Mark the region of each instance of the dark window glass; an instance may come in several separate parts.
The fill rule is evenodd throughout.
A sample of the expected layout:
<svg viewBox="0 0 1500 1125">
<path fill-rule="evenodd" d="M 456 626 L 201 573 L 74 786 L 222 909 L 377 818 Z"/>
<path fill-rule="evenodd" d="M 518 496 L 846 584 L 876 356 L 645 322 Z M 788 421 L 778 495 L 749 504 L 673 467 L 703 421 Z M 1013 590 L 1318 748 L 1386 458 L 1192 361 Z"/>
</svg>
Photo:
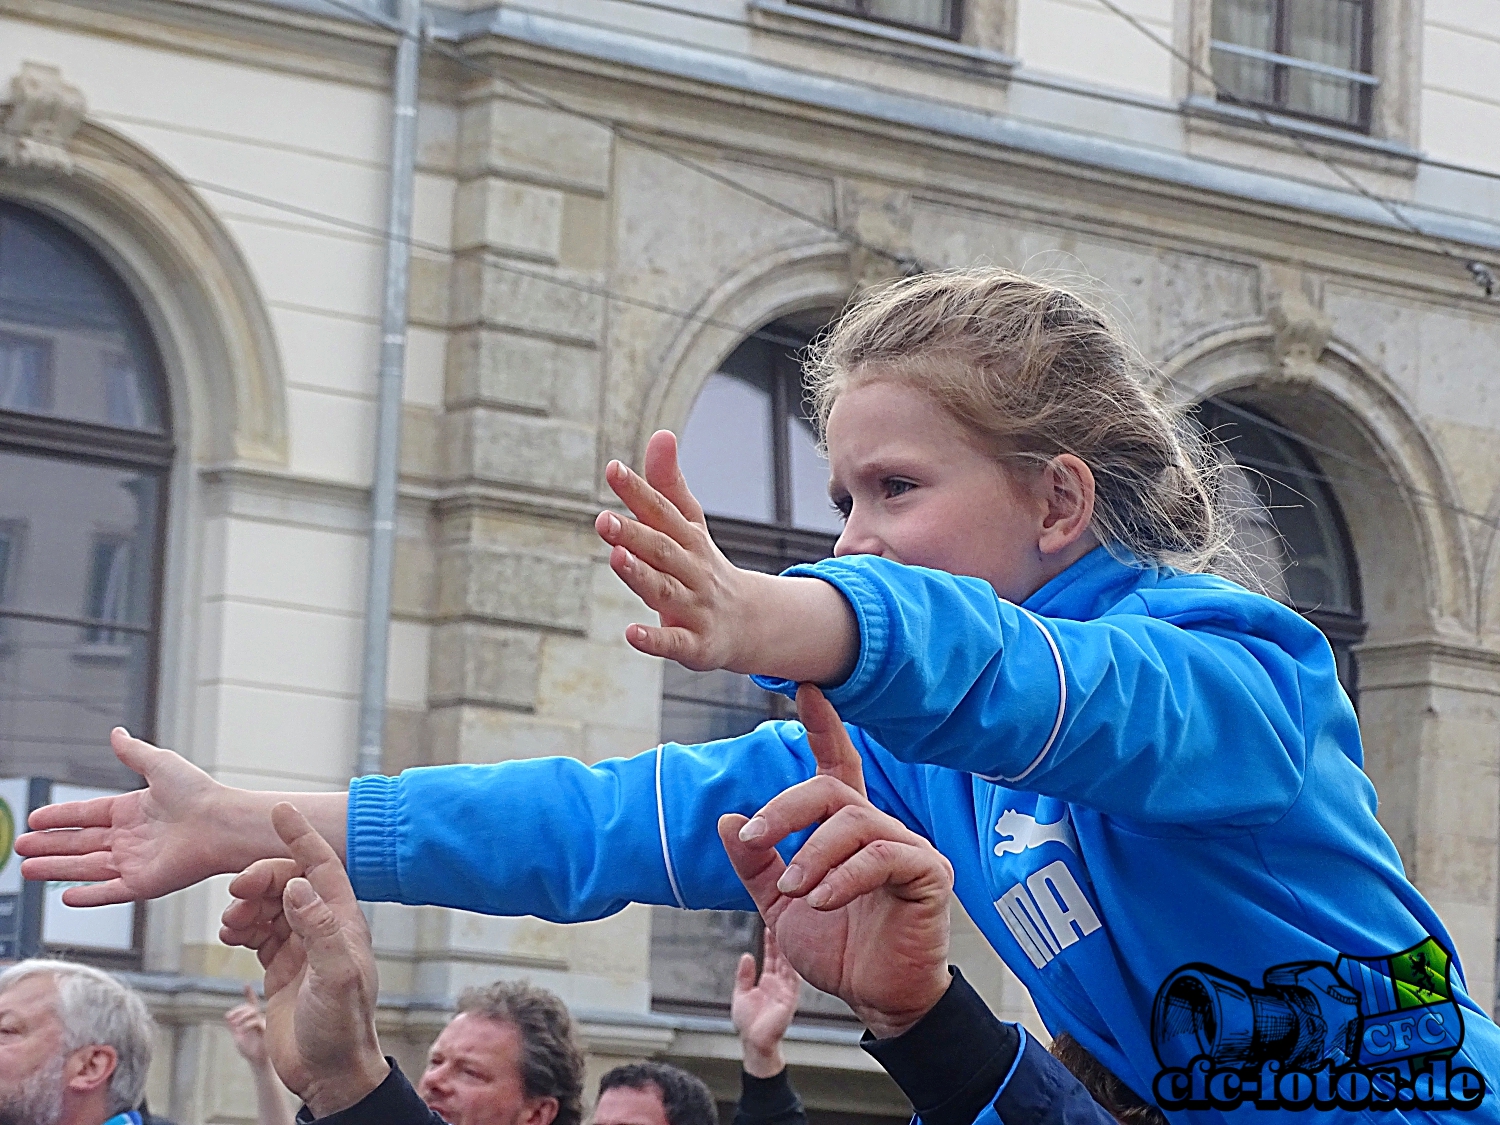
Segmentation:
<svg viewBox="0 0 1500 1125">
<path fill-rule="evenodd" d="M 0 778 L 50 779 L 55 800 L 134 788 L 140 779 L 117 762 L 108 746 L 108 731 L 119 723 L 148 738 L 153 736 L 164 503 L 172 450 L 159 360 L 142 317 L 119 278 L 88 244 L 64 227 L 34 212 L 0 201 Z M 115 965 L 138 964 L 140 917 L 133 905 L 92 912 L 64 907 L 56 884 L 43 893 L 42 936 L 49 948 L 84 950 Z"/>
<path fill-rule="evenodd" d="M 59 226 L 22 209 L 0 203 L 0 408 L 162 433 L 165 421 L 154 353 L 145 324 L 127 290 L 89 247 Z"/>
<path fill-rule="evenodd" d="M 957 39 L 962 31 L 961 0 L 792 0 L 802 6 L 821 8 L 867 19 L 877 22 Z"/>
<path fill-rule="evenodd" d="M 1370 0 L 1214 0 L 1211 52 L 1213 75 L 1223 98 L 1361 130 L 1368 129 L 1371 97 L 1376 84 L 1370 73 Z"/>
<path fill-rule="evenodd" d="M 1366 634 L 1356 562 L 1338 502 L 1314 456 L 1278 424 L 1234 402 L 1210 400 L 1200 406 L 1198 419 L 1222 444 L 1241 471 L 1237 473 L 1239 521 L 1237 546 L 1252 564 L 1267 593 L 1302 613 L 1322 629 L 1334 650 L 1342 683 L 1352 699 L 1357 697 L 1357 679 L 1353 648 Z"/>
</svg>

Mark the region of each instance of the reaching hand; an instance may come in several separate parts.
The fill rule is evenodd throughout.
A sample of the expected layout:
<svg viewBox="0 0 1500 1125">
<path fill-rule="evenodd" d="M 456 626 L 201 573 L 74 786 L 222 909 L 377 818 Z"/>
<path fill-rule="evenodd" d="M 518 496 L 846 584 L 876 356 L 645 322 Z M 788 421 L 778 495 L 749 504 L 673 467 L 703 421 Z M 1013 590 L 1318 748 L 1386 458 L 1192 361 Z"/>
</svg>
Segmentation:
<svg viewBox="0 0 1500 1125">
<path fill-rule="evenodd" d="M 352 1106 L 380 1085 L 390 1071 L 382 1056 L 374 1023 L 378 979 L 369 930 L 338 855 L 294 806 L 283 802 L 272 809 L 274 827 L 294 858 L 260 860 L 235 879 L 229 889 L 235 900 L 225 911 L 221 940 L 254 948 L 265 971 L 267 1049 L 279 1077 L 319 1118 Z"/>
<path fill-rule="evenodd" d="M 736 671 L 736 641 L 743 635 L 746 613 L 754 611 L 744 588 L 753 577 L 731 564 L 710 537 L 702 507 L 691 493 L 678 465 L 676 439 L 669 431 L 657 431 L 647 446 L 644 478 L 615 460 L 605 469 L 608 484 L 638 519 L 622 519 L 610 511 L 599 514 L 595 527 L 611 548 L 611 569 L 661 618 L 659 628 L 634 623 L 626 629 L 627 642 L 642 652 L 669 658 L 697 671 L 728 667 Z"/>
<path fill-rule="evenodd" d="M 253 1067 L 263 1066 L 268 1060 L 265 1038 L 266 1032 L 266 1020 L 258 999 L 252 987 L 247 984 L 244 989 L 245 1002 L 228 1011 L 224 1016 L 237 1050 Z"/>
<path fill-rule="evenodd" d="M 729 813 L 719 821 L 719 831 L 730 860 L 788 961 L 809 983 L 846 1001 L 876 1037 L 887 1038 L 909 1029 L 939 1001 L 948 987 L 949 902 L 953 881 L 952 866 L 930 843 L 875 807 L 866 799 L 859 757 L 833 708 L 817 689 L 805 684 L 798 692 L 798 709 L 818 764 L 818 775 L 777 795 L 751 819 Z M 773 845 L 816 822 L 819 826 L 786 866 Z"/>
<path fill-rule="evenodd" d="M 119 760 L 144 778 L 148 787 L 120 795 L 46 806 L 30 814 L 30 831 L 16 839 L 15 852 L 26 857 L 21 870 L 26 879 L 87 882 L 93 885 L 68 888 L 62 898 L 70 906 L 93 906 L 159 897 L 235 867 L 222 867 L 227 852 L 216 845 L 213 830 L 221 820 L 214 806 L 226 788 L 176 754 L 132 737 L 121 727 L 111 732 L 111 744 Z"/>
<path fill-rule="evenodd" d="M 741 1041 L 744 1069 L 754 1077 L 765 1078 L 773 1077 L 786 1067 L 779 1047 L 796 1012 L 802 980 L 777 946 L 774 931 L 768 927 L 765 931 L 763 962 L 758 982 L 754 955 L 743 954 L 738 965 L 731 1003 L 731 1019 Z"/>
</svg>

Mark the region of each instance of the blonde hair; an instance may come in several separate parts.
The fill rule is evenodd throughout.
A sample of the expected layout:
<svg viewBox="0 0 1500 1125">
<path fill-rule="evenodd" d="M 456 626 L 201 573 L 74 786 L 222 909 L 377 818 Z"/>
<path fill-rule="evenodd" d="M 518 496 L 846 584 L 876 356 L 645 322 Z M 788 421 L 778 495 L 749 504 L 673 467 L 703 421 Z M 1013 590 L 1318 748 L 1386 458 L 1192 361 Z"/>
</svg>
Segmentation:
<svg viewBox="0 0 1500 1125">
<path fill-rule="evenodd" d="M 1147 389 L 1148 367 L 1110 318 L 1065 289 L 1006 270 L 989 268 L 926 274 L 893 282 L 862 297 L 808 350 L 806 372 L 812 412 L 821 434 L 838 395 L 859 384 L 893 379 L 922 390 L 973 433 L 996 457 L 1025 459 L 1041 465 L 1062 453 L 1072 453 L 1088 464 L 1097 484 L 1093 532 L 1114 555 L 1137 565 L 1174 567 L 1189 571 L 1235 569 L 1230 547 L 1233 531 L 1221 461 L 1182 409 L 1171 407 Z"/>
</svg>

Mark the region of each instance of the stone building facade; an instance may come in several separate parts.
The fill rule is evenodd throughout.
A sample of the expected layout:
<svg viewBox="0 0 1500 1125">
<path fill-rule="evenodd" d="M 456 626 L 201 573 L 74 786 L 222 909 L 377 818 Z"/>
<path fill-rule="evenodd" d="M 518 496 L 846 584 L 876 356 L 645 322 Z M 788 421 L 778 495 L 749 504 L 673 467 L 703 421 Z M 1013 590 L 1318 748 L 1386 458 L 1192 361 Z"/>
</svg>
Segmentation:
<svg viewBox="0 0 1500 1125">
<path fill-rule="evenodd" d="M 1454 932 L 1473 996 L 1492 1002 L 1500 879 L 1500 631 L 1495 600 L 1500 500 L 1500 303 L 1477 284 L 1500 259 L 1500 105 L 1484 76 L 1500 72 L 1500 28 L 1482 0 L 1369 0 L 1357 71 L 1349 86 L 1349 122 L 1277 102 L 1272 118 L 1214 93 L 1227 49 L 1212 0 L 1139 0 L 1124 15 L 1095 0 L 795 4 L 789 0 L 488 5 L 429 7 L 422 78 L 385 769 L 568 753 L 589 762 L 651 748 L 663 735 L 663 691 L 689 715 L 769 706 L 728 684 L 683 685 L 622 641 L 641 608 L 611 574 L 593 529 L 610 457 L 636 462 L 655 428 L 716 440 L 705 387 L 726 377 L 778 401 L 767 456 L 744 469 L 770 506 L 740 511 L 731 479 L 716 528 L 758 566 L 827 549 L 826 516 L 804 518 L 770 466 L 796 459 L 796 404 L 750 368 L 746 340 L 804 338 L 860 288 L 905 270 L 992 262 L 1075 275 L 1110 301 L 1172 396 L 1230 411 L 1322 503 L 1323 523 L 1306 534 L 1333 585 L 1300 601 L 1342 646 L 1386 823 L 1414 879 Z M 0 670 L 0 773 L 105 789 L 129 783 L 100 756 L 111 722 L 86 700 L 139 700 L 141 729 L 231 784 L 291 790 L 342 786 L 355 762 L 394 36 L 386 7 L 303 0 L 0 0 L 0 193 L 0 408 L 0 528 L 15 531 L 0 561 L 0 617 L 13 623 Z M 723 957 L 753 937 L 742 918 L 680 918 L 639 906 L 578 927 L 383 904 L 373 910 L 391 1047 L 415 1065 L 461 987 L 509 974 L 556 988 L 582 1017 L 593 1067 L 650 1055 L 686 1062 L 732 1098 L 736 1053 L 722 1005 Z M 218 1019 L 255 963 L 215 942 L 226 879 L 121 916 L 108 942 L 52 904 L 50 939 L 141 974 L 164 1028 L 151 1101 L 181 1122 L 246 1121 L 253 1103 Z M 787 1052 L 817 1112 L 898 1118 L 904 1107 L 831 1009 L 812 998 Z M 155 482 L 150 520 L 136 484 L 134 515 L 60 503 L 50 515 L 78 532 L 54 557 L 89 557 L 55 605 L 24 602 L 37 570 L 66 581 L 40 546 L 46 477 L 76 463 Z M 125 379 L 106 409 L 41 398 L 45 320 L 63 341 L 95 333 L 109 359 L 47 360 L 50 381 Z M 972 930 L 960 931 L 958 955 L 998 1009 L 1034 1022 L 1026 996 Z M 4 261 L 11 228 L 100 279 L 87 317 L 68 312 L 86 282 Z M 24 626 L 53 663 L 22 692 L 4 668 L 29 652 Z M 54 770 L 36 724 L 68 733 Z M 36 706 L 36 681 L 73 684 Z M 109 552 L 128 540 L 134 570 Z"/>
</svg>

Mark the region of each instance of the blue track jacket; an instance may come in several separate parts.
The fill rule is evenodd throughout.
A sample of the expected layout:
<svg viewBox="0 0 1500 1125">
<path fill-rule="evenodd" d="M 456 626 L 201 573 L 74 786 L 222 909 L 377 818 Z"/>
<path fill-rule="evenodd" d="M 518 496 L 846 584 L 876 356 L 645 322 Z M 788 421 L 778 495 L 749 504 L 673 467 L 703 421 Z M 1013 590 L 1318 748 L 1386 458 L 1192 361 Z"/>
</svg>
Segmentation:
<svg viewBox="0 0 1500 1125">
<path fill-rule="evenodd" d="M 981 581 L 858 555 L 790 570 L 834 583 L 855 609 L 862 644 L 854 673 L 828 695 L 849 725 L 874 803 L 929 839 L 954 863 L 957 897 L 1031 994 L 1048 1028 L 1068 1032 L 1141 1095 L 1183 1121 L 1262 1120 L 1258 1109 L 1320 1109 L 1325 1117 L 1500 1122 L 1500 1031 L 1469 998 L 1450 936 L 1405 875 L 1394 846 L 1375 818 L 1376 792 L 1364 773 L 1357 723 L 1322 633 L 1295 612 L 1218 577 L 1126 566 L 1099 548 L 1016 606 Z M 750 813 L 816 769 L 799 723 L 772 721 L 741 737 L 699 746 L 672 745 L 590 767 L 568 757 L 428 768 L 356 780 L 350 791 L 347 862 L 359 897 L 567 921 L 601 918 L 631 902 L 753 910 L 716 837 L 721 813 Z"/>
</svg>

